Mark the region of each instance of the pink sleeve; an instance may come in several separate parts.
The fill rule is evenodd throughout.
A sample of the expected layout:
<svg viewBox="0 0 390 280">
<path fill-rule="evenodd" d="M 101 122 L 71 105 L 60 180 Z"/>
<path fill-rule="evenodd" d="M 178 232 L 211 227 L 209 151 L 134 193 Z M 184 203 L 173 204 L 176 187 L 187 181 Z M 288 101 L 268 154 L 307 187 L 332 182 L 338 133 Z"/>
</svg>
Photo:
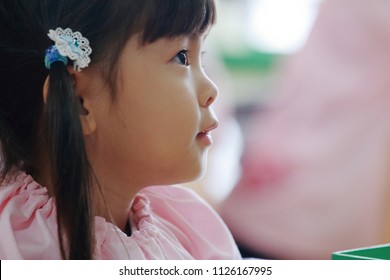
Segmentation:
<svg viewBox="0 0 390 280">
<path fill-rule="evenodd" d="M 238 249 L 228 229 L 222 220 L 209 205 L 192 191 L 184 188 L 171 186 L 165 187 L 149 187 L 140 192 L 149 198 L 152 210 L 169 229 L 174 233 L 181 243 L 190 253 L 196 259 L 241 259 Z"/>
<path fill-rule="evenodd" d="M 2 183 L 0 190 L 0 229 L 1 233 L 0 244 L 0 259 L 61 259 L 58 245 L 56 217 L 52 199 L 48 199 L 47 190 L 35 183 L 31 177 L 23 173 L 19 173 L 12 181 Z"/>
</svg>

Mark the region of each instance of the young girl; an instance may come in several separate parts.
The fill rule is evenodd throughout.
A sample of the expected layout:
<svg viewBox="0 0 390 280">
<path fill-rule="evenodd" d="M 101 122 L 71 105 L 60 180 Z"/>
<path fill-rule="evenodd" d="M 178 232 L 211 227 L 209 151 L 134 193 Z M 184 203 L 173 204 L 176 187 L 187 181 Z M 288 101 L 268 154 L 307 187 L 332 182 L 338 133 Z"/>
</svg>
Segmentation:
<svg viewBox="0 0 390 280">
<path fill-rule="evenodd" d="M 227 228 L 213 210 L 193 193 L 180 187 L 168 186 L 149 187 L 155 185 L 167 185 L 192 180 L 201 175 L 205 167 L 207 150 L 213 141 L 209 133 L 218 126 L 211 106 L 217 95 L 217 89 L 204 73 L 201 62 L 202 45 L 210 26 L 215 22 L 215 8 L 213 0 L 129 0 L 116 1 L 102 0 L 91 1 L 69 0 L 12 0 L 0 2 L 0 106 L 1 180 L 0 197 L 0 259 L 236 259 L 241 257 Z"/>
</svg>

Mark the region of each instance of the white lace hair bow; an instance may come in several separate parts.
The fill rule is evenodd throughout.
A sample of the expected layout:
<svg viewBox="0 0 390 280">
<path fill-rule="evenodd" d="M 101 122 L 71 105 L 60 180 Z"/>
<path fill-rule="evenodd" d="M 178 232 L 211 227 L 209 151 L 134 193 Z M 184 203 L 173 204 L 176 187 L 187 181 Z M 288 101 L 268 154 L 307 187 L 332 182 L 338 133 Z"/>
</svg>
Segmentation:
<svg viewBox="0 0 390 280">
<path fill-rule="evenodd" d="M 68 58 L 73 61 L 74 61 L 73 65 L 76 70 L 80 72 L 83 68 L 87 68 L 91 60 L 89 56 L 92 52 L 88 39 L 82 36 L 81 32 L 73 32 L 69 27 L 64 30 L 59 27 L 54 30 L 50 29 L 48 35 L 49 38 L 55 42 L 55 46 L 60 54 L 61 55 Z"/>
</svg>

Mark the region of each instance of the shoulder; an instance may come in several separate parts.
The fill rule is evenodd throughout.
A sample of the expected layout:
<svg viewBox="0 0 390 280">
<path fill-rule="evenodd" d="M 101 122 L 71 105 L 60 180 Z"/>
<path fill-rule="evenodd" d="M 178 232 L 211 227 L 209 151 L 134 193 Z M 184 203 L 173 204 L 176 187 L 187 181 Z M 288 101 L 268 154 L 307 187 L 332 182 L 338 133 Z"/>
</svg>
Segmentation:
<svg viewBox="0 0 390 280">
<path fill-rule="evenodd" d="M 209 204 L 193 191 L 179 186 L 157 186 L 143 189 L 139 194 L 144 196 L 149 200 L 151 211 L 160 219 L 173 228 L 175 228 L 174 232 L 180 232 L 177 236 L 184 247 L 197 259 L 233 259 L 240 258 L 237 247 L 230 232 L 223 221 L 216 212 Z"/>
<path fill-rule="evenodd" d="M 55 209 L 53 200 L 48 195 L 47 190 L 34 181 L 32 177 L 22 172 L 17 172 L 8 175 L 2 180 L 0 188 L 0 226 L 2 237 L 0 240 L 0 259 L 41 259 L 60 258 L 56 233 L 57 229 Z"/>
<path fill-rule="evenodd" d="M 48 199 L 47 190 L 34 181 L 32 177 L 28 175 L 23 172 L 13 172 L 2 179 L 0 187 L 0 210 L 3 215 L 8 208 L 13 207 L 14 211 L 22 210 L 26 206 L 34 203 L 39 201 L 45 203 Z"/>
</svg>

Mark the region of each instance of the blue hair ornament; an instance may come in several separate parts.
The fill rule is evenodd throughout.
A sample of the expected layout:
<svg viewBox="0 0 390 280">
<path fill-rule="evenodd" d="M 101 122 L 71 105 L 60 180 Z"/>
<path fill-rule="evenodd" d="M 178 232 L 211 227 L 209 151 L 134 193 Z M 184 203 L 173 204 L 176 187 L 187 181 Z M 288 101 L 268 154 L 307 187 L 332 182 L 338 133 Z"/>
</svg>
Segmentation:
<svg viewBox="0 0 390 280">
<path fill-rule="evenodd" d="M 50 69 L 52 63 L 59 61 L 63 62 L 66 66 L 68 62 L 68 61 L 67 57 L 61 55 L 55 45 L 50 46 L 45 52 L 45 67 L 48 69 Z"/>
</svg>

